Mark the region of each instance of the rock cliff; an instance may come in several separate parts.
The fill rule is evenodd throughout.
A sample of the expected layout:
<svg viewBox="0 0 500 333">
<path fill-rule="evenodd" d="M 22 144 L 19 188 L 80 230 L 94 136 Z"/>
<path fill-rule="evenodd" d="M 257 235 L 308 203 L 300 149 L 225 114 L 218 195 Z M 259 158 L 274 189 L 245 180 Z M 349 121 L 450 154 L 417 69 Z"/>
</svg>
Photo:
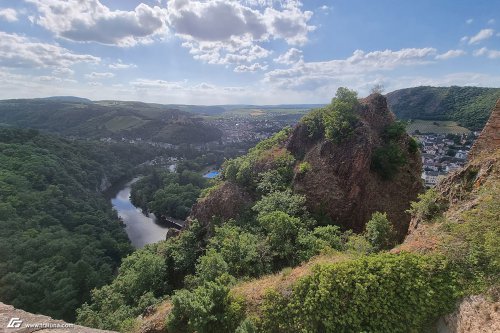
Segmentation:
<svg viewBox="0 0 500 333">
<path fill-rule="evenodd" d="M 410 152 L 409 148 L 411 139 L 404 131 L 391 144 L 401 152 L 405 162 L 390 179 L 385 179 L 372 169 L 373 157 L 377 150 L 387 144 L 387 140 L 384 136 L 388 126 L 395 124 L 395 117 L 388 108 L 385 97 L 377 93 L 361 100 L 356 110 L 357 122 L 350 136 L 336 142 L 325 138 L 324 134 L 310 136 L 307 123 L 299 123 L 284 142 L 261 155 L 291 154 L 295 159 L 294 175 L 291 186 L 294 192 L 305 196 L 308 209 L 314 215 L 324 219 L 323 223 L 335 224 L 347 229 L 361 232 L 374 211 L 386 212 L 401 237 L 405 236 L 409 223 L 409 215 L 405 213 L 411 201 L 416 199 L 418 193 L 424 190 L 420 179 L 421 167 L 419 152 Z M 257 195 L 252 187 L 237 185 L 227 179 L 220 188 L 212 192 L 193 207 L 191 218 L 197 219 L 204 224 L 208 223 L 213 216 L 224 220 L 236 217 L 244 209 L 251 206 Z M 273 168 L 272 163 L 257 162 L 254 167 L 253 173 L 258 175 Z M 306 162 L 310 167 L 309 171 L 301 172 L 298 166 Z"/>
</svg>

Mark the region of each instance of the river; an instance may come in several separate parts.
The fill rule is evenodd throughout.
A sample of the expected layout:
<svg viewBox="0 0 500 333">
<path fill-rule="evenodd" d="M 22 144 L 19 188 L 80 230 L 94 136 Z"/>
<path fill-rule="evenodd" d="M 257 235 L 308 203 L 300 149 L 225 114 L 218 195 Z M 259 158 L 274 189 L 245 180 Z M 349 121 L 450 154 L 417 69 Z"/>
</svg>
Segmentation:
<svg viewBox="0 0 500 333">
<path fill-rule="evenodd" d="M 136 248 L 141 248 L 148 244 L 155 243 L 162 240 L 165 240 L 168 229 L 168 226 L 163 223 L 158 222 L 154 214 L 150 214 L 147 216 L 138 208 L 133 205 L 130 200 L 131 185 L 140 178 L 136 178 L 131 181 L 124 184 L 119 184 L 110 189 L 110 197 L 113 208 L 117 211 L 118 215 L 123 221 L 126 226 L 125 230 L 132 244 Z"/>
</svg>

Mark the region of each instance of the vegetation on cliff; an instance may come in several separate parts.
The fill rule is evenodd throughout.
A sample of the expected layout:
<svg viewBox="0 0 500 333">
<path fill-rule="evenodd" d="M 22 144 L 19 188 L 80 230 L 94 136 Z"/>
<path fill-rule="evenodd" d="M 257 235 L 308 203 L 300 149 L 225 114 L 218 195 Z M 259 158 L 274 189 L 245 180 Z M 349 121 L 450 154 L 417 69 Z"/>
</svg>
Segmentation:
<svg viewBox="0 0 500 333">
<path fill-rule="evenodd" d="M 150 157 L 149 151 L 127 145 L 105 145 L 97 143 L 70 141 L 53 136 L 39 134 L 37 130 L 0 129 L 0 230 L 0 300 L 30 312 L 47 314 L 55 318 L 74 319 L 76 308 L 89 299 L 91 290 L 110 282 L 123 256 L 131 252 L 129 241 L 116 215 L 100 193 L 107 186 L 124 176 L 136 165 Z"/>
</svg>

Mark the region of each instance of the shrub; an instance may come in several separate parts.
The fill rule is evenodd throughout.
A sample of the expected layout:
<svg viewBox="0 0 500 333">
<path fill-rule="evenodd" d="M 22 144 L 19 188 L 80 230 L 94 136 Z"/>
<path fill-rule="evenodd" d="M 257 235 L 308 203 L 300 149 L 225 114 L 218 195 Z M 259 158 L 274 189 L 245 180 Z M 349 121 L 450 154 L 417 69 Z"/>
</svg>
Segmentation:
<svg viewBox="0 0 500 333">
<path fill-rule="evenodd" d="M 394 234 L 394 231 L 392 225 L 388 219 L 386 213 L 374 212 L 370 220 L 365 227 L 365 233 L 364 235 L 369 242 L 373 247 L 375 251 L 387 249 L 391 247 Z"/>
<path fill-rule="evenodd" d="M 343 87 L 342 87 L 337 90 L 336 95 L 331 104 L 327 106 L 323 116 L 323 120 L 325 128 L 325 137 L 330 140 L 339 143 L 353 133 L 355 124 L 358 120 L 356 113 L 356 109 L 359 104 L 356 92 Z"/>
<path fill-rule="evenodd" d="M 291 295 L 285 296 L 273 291 L 267 294 L 262 307 L 263 314 L 260 325 L 263 332 L 407 332 L 418 331 L 425 324 L 452 309 L 459 295 L 456 290 L 458 284 L 456 275 L 447 262 L 441 258 L 402 253 L 398 255 L 381 254 L 339 263 L 319 265 L 313 268 L 313 273 L 299 281 L 294 287 Z"/>
<path fill-rule="evenodd" d="M 312 169 L 310 168 L 312 168 L 310 163 L 306 161 L 300 163 L 298 167 L 298 173 L 300 174 L 304 174 L 309 171 Z"/>
<path fill-rule="evenodd" d="M 391 180 L 398 172 L 400 167 L 404 166 L 407 162 L 406 157 L 399 147 L 398 145 L 392 143 L 385 146 L 377 148 L 374 152 L 372 156 L 371 165 L 371 169 L 381 176 L 380 177 L 384 180 Z"/>
<path fill-rule="evenodd" d="M 423 193 L 418 195 L 418 201 L 414 202 L 411 202 L 410 209 L 406 211 L 414 217 L 421 220 L 431 220 L 437 216 L 445 207 L 439 201 L 438 194 L 435 189 L 430 189 Z"/>
<path fill-rule="evenodd" d="M 418 143 L 415 139 L 410 137 L 408 144 L 408 151 L 412 154 L 418 153 L 417 152 L 419 147 Z"/>
<path fill-rule="evenodd" d="M 232 297 L 229 293 L 229 287 L 225 286 L 223 281 L 216 281 L 214 282 L 207 282 L 202 286 L 198 287 L 192 291 L 184 290 L 180 290 L 172 297 L 173 309 L 167 318 L 166 323 L 167 329 L 177 332 L 195 331 L 199 333 L 231 333 L 235 331 L 244 317 L 244 305 L 242 300 Z"/>
</svg>

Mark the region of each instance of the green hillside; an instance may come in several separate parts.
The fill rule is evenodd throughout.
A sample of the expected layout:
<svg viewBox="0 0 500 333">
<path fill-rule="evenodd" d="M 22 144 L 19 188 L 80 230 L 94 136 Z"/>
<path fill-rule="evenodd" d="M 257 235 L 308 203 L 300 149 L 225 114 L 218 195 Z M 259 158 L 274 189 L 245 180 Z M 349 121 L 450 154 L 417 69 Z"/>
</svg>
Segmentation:
<svg viewBox="0 0 500 333">
<path fill-rule="evenodd" d="M 412 119 L 447 121 L 455 121 L 460 125 L 471 130 L 481 130 L 485 124 L 497 99 L 500 98 L 500 88 L 462 87 L 455 86 L 449 87 L 437 87 L 423 86 L 419 87 L 397 90 L 386 95 L 390 109 L 398 118 L 407 120 Z"/>
<path fill-rule="evenodd" d="M 34 313 L 40 313 L 68 320 L 74 319 L 75 309 L 90 298 L 90 290 L 110 282 L 123 256 L 132 250 L 126 234 L 115 213 L 99 191 L 103 189 L 103 184 L 112 183 L 127 175 L 133 167 L 152 157 L 153 153 L 135 146 L 124 144 L 105 145 L 93 142 L 79 142 L 66 140 L 55 136 L 41 135 L 35 130 L 0 129 L 0 231 L 0 300 Z"/>
<path fill-rule="evenodd" d="M 85 138 L 101 138 L 108 137 L 119 139 L 123 137 L 133 139 L 138 138 L 175 144 L 186 143 L 201 143 L 220 139 L 221 134 L 220 130 L 210 126 L 201 119 L 190 113 L 171 108 L 163 105 L 134 102 L 106 101 L 94 102 L 69 99 L 27 99 L 23 100 L 0 100 L 0 125 L 37 129 L 69 136 L 75 136 Z"/>
</svg>

